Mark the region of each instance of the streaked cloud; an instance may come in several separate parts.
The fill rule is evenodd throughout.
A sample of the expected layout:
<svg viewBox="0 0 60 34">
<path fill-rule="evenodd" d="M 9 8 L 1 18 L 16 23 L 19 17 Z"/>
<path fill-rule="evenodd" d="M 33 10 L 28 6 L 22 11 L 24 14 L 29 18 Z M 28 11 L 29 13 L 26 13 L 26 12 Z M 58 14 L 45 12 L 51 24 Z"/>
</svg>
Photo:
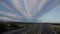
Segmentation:
<svg viewBox="0 0 60 34">
<path fill-rule="evenodd" d="M 60 15 L 59 17 L 60 13 L 60 5 L 59 5 L 55 7 L 47 13 L 39 18 L 38 17 L 38 22 L 42 22 L 53 23 L 60 23 Z"/>
<path fill-rule="evenodd" d="M 0 10 L 0 14 L 4 14 L 3 15 L 11 17 L 11 18 L 20 19 L 23 17 L 21 16 L 20 16 L 17 14 L 12 13 L 8 13 L 1 11 Z"/>
<path fill-rule="evenodd" d="M 10 6 L 9 6 L 3 1 L 1 1 L 1 3 L 6 9 L 13 10 Z"/>
<path fill-rule="evenodd" d="M 11 21 L 20 22 L 21 20 L 14 19 L 6 17 L 0 17 L 0 21 L 3 21 L 1 20 L 6 21 Z"/>
<path fill-rule="evenodd" d="M 55 7 L 60 4 L 60 0 L 11 0 L 10 3 L 12 5 L 10 7 L 8 3 L 7 0 L 3 0 L 4 1 L 0 0 L 1 2 L 0 2 L 1 5 L 3 5 L 4 8 L 3 8 L 3 10 L 0 10 L 0 14 L 2 14 L 5 15 L 5 17 L 0 16 L 0 19 L 3 18 L 3 19 L 7 19 L 7 20 L 10 19 L 10 20 L 14 20 L 15 19 L 15 20 L 19 20 L 20 21 L 20 20 L 24 20 L 24 19 L 28 21 L 34 21 L 36 19 L 38 20 L 38 16 L 39 18 L 54 8 Z M 24 7 L 23 7 L 23 4 L 24 4 Z M 16 13 L 16 12 L 18 12 Z M 21 16 L 21 15 L 23 15 Z M 10 18 L 11 18 L 11 19 Z M 13 18 L 13 19 L 12 19 Z"/>
<path fill-rule="evenodd" d="M 12 0 L 12 1 L 16 7 L 18 11 L 26 17 L 29 18 L 27 17 L 31 17 L 31 15 L 28 10 L 25 10 L 19 2 L 18 0 Z"/>
</svg>

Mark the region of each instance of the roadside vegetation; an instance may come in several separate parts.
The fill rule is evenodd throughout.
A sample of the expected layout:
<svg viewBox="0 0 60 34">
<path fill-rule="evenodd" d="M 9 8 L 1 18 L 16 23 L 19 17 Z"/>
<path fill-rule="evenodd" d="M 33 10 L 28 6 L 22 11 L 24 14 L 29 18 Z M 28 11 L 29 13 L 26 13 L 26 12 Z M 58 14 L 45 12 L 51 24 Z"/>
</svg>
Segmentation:
<svg viewBox="0 0 60 34">
<path fill-rule="evenodd" d="M 18 22 L 20 23 L 16 22 L 0 22 L 0 33 L 1 33 L 12 30 L 20 29 L 25 27 L 29 27 L 33 26 L 33 23 L 26 23 Z"/>
<path fill-rule="evenodd" d="M 25 27 L 30 27 L 34 25 L 34 23 L 28 23 L 20 22 L 0 22 L 0 33 L 1 33 L 12 30 L 21 29 Z M 60 34 L 60 24 L 49 24 L 50 28 L 57 32 L 59 34 Z M 27 33 L 25 34 L 33 34 L 31 33 L 36 34 L 39 30 L 39 28 L 35 29 L 34 29 L 30 31 Z M 42 25 L 39 23 L 35 23 L 35 24 Z"/>
</svg>

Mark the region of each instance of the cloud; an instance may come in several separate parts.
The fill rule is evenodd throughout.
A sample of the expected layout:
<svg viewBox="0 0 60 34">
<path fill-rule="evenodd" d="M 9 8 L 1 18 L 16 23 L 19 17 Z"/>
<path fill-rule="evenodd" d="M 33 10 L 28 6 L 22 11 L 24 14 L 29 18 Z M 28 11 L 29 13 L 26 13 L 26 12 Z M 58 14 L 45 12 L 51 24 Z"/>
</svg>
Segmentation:
<svg viewBox="0 0 60 34">
<path fill-rule="evenodd" d="M 37 18 L 39 17 L 39 18 L 51 10 L 58 5 L 59 5 L 60 1 L 59 3 L 59 0 L 50 0 L 50 1 L 45 3 L 45 4 L 41 10 L 42 11 L 38 11 L 40 12 L 36 15 L 38 15 Z"/>
<path fill-rule="evenodd" d="M 19 21 L 20 23 L 21 20 L 14 19 L 6 17 L 0 17 L 0 21 L 16 21 L 14 22 L 18 21 L 17 22 Z"/>
<path fill-rule="evenodd" d="M 34 16 L 41 11 L 44 5 L 46 4 L 47 0 L 38 0 L 40 1 L 37 0 L 36 6 L 34 8 L 34 14 L 33 12 Z"/>
<path fill-rule="evenodd" d="M 0 14 L 4 14 L 3 15 L 11 17 L 11 18 L 20 19 L 23 17 L 15 13 L 9 13 L 1 11 L 0 10 Z"/>
<path fill-rule="evenodd" d="M 13 10 L 12 7 L 8 6 L 8 4 L 3 1 L 1 1 L 1 3 L 5 8 L 9 10 Z"/>
<path fill-rule="evenodd" d="M 20 4 L 18 0 L 12 0 L 13 3 L 16 7 L 18 11 L 26 17 L 29 18 L 33 17 L 32 16 L 26 6 L 28 5 L 25 5 L 26 9 L 23 8 L 21 4 L 21 2 Z"/>
<path fill-rule="evenodd" d="M 59 4 L 59 0 L 51 0 L 50 2 L 49 0 L 23 0 L 24 7 L 22 5 L 21 1 L 18 1 L 18 0 L 11 0 L 11 2 L 12 2 L 13 6 L 12 7 L 7 4 L 9 2 L 5 3 L 5 1 L 3 1 L 1 3 L 4 6 L 5 9 L 8 9 L 8 10 L 3 10 L 3 11 L 0 11 L 1 14 L 5 15 L 5 16 L 8 16 L 8 19 L 10 17 L 10 18 L 14 18 L 14 19 L 22 19 L 23 17 L 18 14 L 14 12 L 15 11 L 13 8 L 17 9 L 17 12 L 18 12 L 24 16 L 24 18 L 27 18 L 29 20 L 29 19 L 33 19 L 35 15 L 37 15 L 40 12 L 40 14 L 39 15 L 41 15 L 41 16 L 38 16 L 38 17 L 41 17 L 43 15 L 54 8 L 55 6 Z M 8 10 L 10 10 L 9 12 Z M 9 13 L 11 11 L 11 13 Z M 13 11 L 13 14 L 12 11 Z M 14 7 L 13 7 L 14 6 Z M 12 7 L 13 7 L 13 8 Z M 0 16 L 1 17 L 1 16 Z M 33 18 L 32 18 L 33 17 Z M 5 18 L 4 18 L 5 19 Z"/>
</svg>

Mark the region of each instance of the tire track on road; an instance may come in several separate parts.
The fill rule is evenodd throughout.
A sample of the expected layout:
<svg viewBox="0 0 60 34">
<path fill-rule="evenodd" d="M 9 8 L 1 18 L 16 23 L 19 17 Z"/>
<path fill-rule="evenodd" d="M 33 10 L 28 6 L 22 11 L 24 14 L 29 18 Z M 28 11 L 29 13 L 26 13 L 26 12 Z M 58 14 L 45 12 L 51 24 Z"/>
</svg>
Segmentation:
<svg viewBox="0 0 60 34">
<path fill-rule="evenodd" d="M 39 32 L 38 34 L 58 34 L 50 28 L 49 29 L 49 25 L 47 24 L 43 24 L 42 30 L 41 33 Z"/>
</svg>

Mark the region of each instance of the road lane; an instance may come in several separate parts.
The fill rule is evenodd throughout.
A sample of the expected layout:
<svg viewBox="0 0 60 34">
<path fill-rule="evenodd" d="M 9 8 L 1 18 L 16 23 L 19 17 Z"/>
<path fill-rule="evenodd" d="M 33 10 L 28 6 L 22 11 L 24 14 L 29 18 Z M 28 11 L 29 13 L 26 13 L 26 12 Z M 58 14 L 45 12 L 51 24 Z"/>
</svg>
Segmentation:
<svg viewBox="0 0 60 34">
<path fill-rule="evenodd" d="M 29 30 L 33 29 L 36 25 L 35 23 L 33 26 L 27 27 L 20 29 L 10 31 L 2 33 L 5 34 L 21 34 Z"/>
<path fill-rule="evenodd" d="M 50 28 L 49 28 L 48 24 L 46 24 L 36 25 L 36 24 L 30 27 L 26 27 L 21 29 L 13 30 L 8 32 L 2 33 L 5 34 L 27 34 L 29 32 L 30 34 L 34 34 L 33 33 L 31 30 L 35 30 L 34 31 L 35 34 L 58 34 Z M 30 33 L 30 32 L 31 32 L 32 33 Z"/>
<path fill-rule="evenodd" d="M 47 27 L 49 27 L 48 24 L 43 24 L 43 28 L 42 29 L 41 34 L 58 34 L 56 32 L 49 28 Z"/>
<path fill-rule="evenodd" d="M 26 27 L 26 28 L 14 30 L 3 33 L 4 34 L 20 34 L 27 30 L 31 29 L 31 27 Z"/>
</svg>

